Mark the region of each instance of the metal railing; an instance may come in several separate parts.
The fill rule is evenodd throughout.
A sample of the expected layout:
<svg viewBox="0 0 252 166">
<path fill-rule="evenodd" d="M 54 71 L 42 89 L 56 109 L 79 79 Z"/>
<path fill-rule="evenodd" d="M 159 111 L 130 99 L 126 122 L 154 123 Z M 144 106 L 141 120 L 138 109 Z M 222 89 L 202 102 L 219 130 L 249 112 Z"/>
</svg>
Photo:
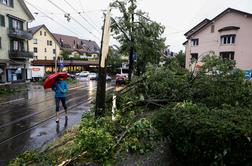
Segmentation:
<svg viewBox="0 0 252 166">
<path fill-rule="evenodd" d="M 9 51 L 9 58 L 14 59 L 26 59 L 33 58 L 33 56 L 34 56 L 32 52 L 17 50 L 13 50 Z"/>
<path fill-rule="evenodd" d="M 9 36 L 12 37 L 16 37 L 17 38 L 31 40 L 33 37 L 31 32 L 30 34 L 30 32 L 17 29 L 10 29 L 9 32 Z"/>
</svg>

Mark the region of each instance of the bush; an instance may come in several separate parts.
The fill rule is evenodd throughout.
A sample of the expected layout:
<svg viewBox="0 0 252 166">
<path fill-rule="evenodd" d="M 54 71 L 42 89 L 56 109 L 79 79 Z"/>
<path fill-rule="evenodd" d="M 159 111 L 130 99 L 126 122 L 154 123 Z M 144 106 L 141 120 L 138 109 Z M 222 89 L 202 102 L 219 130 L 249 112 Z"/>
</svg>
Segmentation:
<svg viewBox="0 0 252 166">
<path fill-rule="evenodd" d="M 113 155 L 109 149 L 112 147 L 114 141 L 112 136 L 109 131 L 113 131 L 111 124 L 105 122 L 110 122 L 103 118 L 97 120 L 93 119 L 93 117 L 89 115 L 85 116 L 87 117 L 83 117 L 81 123 L 79 133 L 76 138 L 76 143 L 78 147 L 78 151 L 81 152 L 87 151 L 89 155 L 94 161 L 102 163 L 106 163 L 109 159 L 110 161 Z"/>
<path fill-rule="evenodd" d="M 238 108 L 228 107 L 221 109 L 209 109 L 206 107 L 186 102 L 177 104 L 174 108 L 167 108 L 158 113 L 154 119 L 154 125 L 162 132 L 164 136 L 169 136 L 173 144 L 174 151 L 179 159 L 184 162 L 185 165 L 241 165 L 245 166 L 252 165 L 252 120 L 252 112 L 249 110 Z"/>
</svg>

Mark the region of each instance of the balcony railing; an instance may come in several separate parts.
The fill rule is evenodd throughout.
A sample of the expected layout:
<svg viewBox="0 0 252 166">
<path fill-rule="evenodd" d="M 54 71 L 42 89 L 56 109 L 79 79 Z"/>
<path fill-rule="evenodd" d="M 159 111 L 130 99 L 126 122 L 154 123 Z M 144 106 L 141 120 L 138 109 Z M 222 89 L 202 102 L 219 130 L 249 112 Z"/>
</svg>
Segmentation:
<svg viewBox="0 0 252 166">
<path fill-rule="evenodd" d="M 22 39 L 26 39 L 31 40 L 33 38 L 32 33 L 26 31 L 15 29 L 10 29 L 9 31 L 9 35 L 10 37 L 14 37 Z"/>
<path fill-rule="evenodd" d="M 9 58 L 14 59 L 26 59 L 33 58 L 33 56 L 34 56 L 32 52 L 22 51 L 16 50 L 12 50 L 10 51 L 9 52 Z"/>
</svg>

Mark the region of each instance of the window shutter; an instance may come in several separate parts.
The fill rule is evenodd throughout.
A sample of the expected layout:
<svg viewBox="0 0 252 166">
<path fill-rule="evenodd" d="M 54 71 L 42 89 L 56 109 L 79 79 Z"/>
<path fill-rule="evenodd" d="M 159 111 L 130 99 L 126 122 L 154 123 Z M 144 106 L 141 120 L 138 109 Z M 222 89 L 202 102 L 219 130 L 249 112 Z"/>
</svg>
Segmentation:
<svg viewBox="0 0 252 166">
<path fill-rule="evenodd" d="M 13 27 L 13 19 L 11 18 L 9 18 L 9 29 L 12 29 Z"/>
<path fill-rule="evenodd" d="M 6 27 L 5 26 L 5 16 L 1 15 L 0 16 L 0 26 Z"/>
<path fill-rule="evenodd" d="M 10 6 L 13 7 L 14 7 L 14 3 L 13 0 L 9 0 Z"/>
<path fill-rule="evenodd" d="M 0 38 L 0 50 L 2 48 L 1 37 Z"/>
</svg>

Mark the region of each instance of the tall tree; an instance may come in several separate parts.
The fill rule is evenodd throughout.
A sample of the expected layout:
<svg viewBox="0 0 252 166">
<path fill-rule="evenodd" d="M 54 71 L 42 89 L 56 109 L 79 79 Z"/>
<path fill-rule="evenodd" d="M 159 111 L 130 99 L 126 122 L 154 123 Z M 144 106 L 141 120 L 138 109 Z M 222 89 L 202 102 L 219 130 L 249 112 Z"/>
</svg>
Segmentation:
<svg viewBox="0 0 252 166">
<path fill-rule="evenodd" d="M 134 55 L 138 55 L 137 58 L 137 73 L 139 74 L 145 71 L 145 67 L 148 62 L 154 63 L 158 63 L 163 49 L 164 49 L 164 43 L 165 39 L 160 37 L 164 31 L 164 27 L 157 23 L 151 20 L 147 14 L 141 10 L 137 10 L 136 0 L 117 0 L 110 5 L 119 10 L 122 15 L 119 17 L 112 18 L 112 29 L 114 36 L 114 38 L 118 40 L 121 45 L 121 53 L 129 53 L 129 80 L 131 77 L 131 73 L 133 72 L 134 64 L 133 66 L 134 58 L 133 60 Z"/>
</svg>

